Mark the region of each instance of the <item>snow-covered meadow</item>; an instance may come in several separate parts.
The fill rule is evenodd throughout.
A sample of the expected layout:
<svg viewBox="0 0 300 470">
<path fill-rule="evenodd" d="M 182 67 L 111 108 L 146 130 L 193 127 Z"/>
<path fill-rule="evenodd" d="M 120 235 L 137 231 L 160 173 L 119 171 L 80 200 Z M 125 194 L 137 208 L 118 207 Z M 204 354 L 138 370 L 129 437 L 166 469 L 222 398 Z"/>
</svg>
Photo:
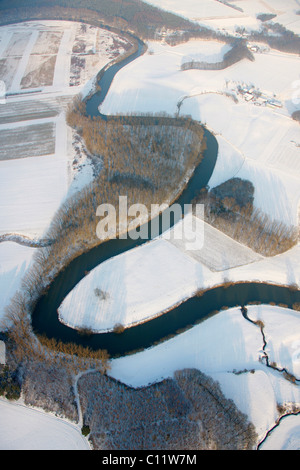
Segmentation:
<svg viewBox="0 0 300 470">
<path fill-rule="evenodd" d="M 0 399 L 0 450 L 91 450 L 88 442 L 82 435 L 80 429 L 72 423 L 58 418 L 41 410 L 30 408 L 20 403 L 11 403 L 6 400 Z"/>
</svg>

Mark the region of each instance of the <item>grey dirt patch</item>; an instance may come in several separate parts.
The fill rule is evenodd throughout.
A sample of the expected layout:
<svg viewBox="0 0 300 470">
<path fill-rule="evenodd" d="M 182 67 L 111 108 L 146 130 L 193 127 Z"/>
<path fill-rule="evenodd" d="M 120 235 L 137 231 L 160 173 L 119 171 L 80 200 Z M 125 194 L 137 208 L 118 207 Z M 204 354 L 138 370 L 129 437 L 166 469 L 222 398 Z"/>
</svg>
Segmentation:
<svg viewBox="0 0 300 470">
<path fill-rule="evenodd" d="M 24 127 L 16 127 L 8 129 L 4 129 L 0 131 L 0 140 L 1 144 L 0 151 L 0 161 L 47 155 L 55 153 L 55 123 L 51 122 L 49 123 L 37 124 Z"/>
</svg>

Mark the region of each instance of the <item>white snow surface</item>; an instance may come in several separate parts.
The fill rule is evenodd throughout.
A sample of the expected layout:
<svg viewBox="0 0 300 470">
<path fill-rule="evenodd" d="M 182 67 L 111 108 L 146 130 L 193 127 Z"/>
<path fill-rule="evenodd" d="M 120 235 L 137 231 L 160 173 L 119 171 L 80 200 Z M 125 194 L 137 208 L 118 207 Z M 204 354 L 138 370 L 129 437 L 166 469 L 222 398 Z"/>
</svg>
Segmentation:
<svg viewBox="0 0 300 470">
<path fill-rule="evenodd" d="M 300 450 L 300 414 L 295 416 L 288 416 L 281 420 L 279 426 L 273 429 L 270 433 L 266 441 L 260 446 L 260 450 L 282 450 L 291 451 Z"/>
<path fill-rule="evenodd" d="M 91 450 L 87 440 L 82 436 L 81 431 L 76 425 L 52 415 L 36 409 L 29 408 L 18 402 L 14 403 L 0 399 L 0 450 Z"/>
<path fill-rule="evenodd" d="M 272 20 L 281 24 L 299 35 L 300 25 L 299 17 L 295 14 L 299 9 L 299 4 L 297 0 L 239 0 L 224 2 L 220 2 L 217 0 L 202 0 L 197 2 L 193 0 L 187 0 L 183 2 L 180 0 L 148 0 L 147 3 L 176 14 L 215 30 L 225 31 L 229 33 L 234 33 L 239 28 L 244 28 L 245 31 L 258 30 L 262 27 L 257 15 L 261 14 L 274 14 L 277 16 Z"/>
<path fill-rule="evenodd" d="M 4 317 L 6 308 L 9 304 L 11 299 L 17 291 L 21 289 L 22 280 L 31 265 L 33 256 L 35 252 L 35 248 L 31 248 L 19 245 L 17 243 L 9 242 L 2 242 L 0 245 L 0 322 Z"/>
</svg>

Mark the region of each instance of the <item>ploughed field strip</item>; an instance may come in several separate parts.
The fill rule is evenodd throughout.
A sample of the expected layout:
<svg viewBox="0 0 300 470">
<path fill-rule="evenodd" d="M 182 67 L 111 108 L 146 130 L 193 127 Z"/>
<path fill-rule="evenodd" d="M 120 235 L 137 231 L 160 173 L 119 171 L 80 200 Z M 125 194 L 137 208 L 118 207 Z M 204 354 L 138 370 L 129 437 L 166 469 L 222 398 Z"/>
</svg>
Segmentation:
<svg viewBox="0 0 300 470">
<path fill-rule="evenodd" d="M 56 60 L 56 56 L 52 55 L 39 55 L 37 56 L 31 55 L 28 61 L 27 67 L 24 75 L 21 81 L 21 89 L 35 88 L 47 86 L 52 86 L 53 82 Z"/>
<path fill-rule="evenodd" d="M 25 101 L 10 102 L 8 97 L 5 104 L 0 105 L 0 125 L 14 122 L 45 118 L 54 117 L 59 113 L 58 107 L 54 103 L 35 100 Z"/>
<path fill-rule="evenodd" d="M 16 100 L 15 97 L 6 97 L 6 104 L 0 104 L 0 125 L 5 124 L 22 121 L 54 117 L 61 113 L 62 109 L 66 110 L 73 97 L 71 96 L 60 96 L 52 98 L 44 98 L 41 100 L 37 99 L 33 99 L 24 93 L 22 101 Z"/>
<path fill-rule="evenodd" d="M 7 90 L 9 90 L 10 86 L 17 71 L 21 58 L 22 57 L 10 57 L 8 58 L 4 58 L 0 59 L 0 80 L 4 82 Z"/>
<path fill-rule="evenodd" d="M 47 155 L 55 153 L 55 123 L 52 122 L 48 123 L 38 124 L 22 127 L 16 127 L 8 129 L 4 129 L 0 130 L 0 140 L 1 144 L 0 151 L 0 161 Z"/>
</svg>

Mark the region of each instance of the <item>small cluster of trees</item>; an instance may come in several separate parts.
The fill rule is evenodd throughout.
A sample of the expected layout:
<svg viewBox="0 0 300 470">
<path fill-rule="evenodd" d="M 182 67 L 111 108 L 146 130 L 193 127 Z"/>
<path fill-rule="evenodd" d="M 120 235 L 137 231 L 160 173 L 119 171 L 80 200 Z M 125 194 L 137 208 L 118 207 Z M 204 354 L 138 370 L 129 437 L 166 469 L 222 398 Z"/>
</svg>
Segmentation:
<svg viewBox="0 0 300 470">
<path fill-rule="evenodd" d="M 108 363 L 109 355 L 107 351 L 98 349 L 93 351 L 91 348 L 70 342 L 69 343 L 65 342 L 59 341 L 53 338 L 49 338 L 43 335 L 37 335 L 39 342 L 48 348 L 49 350 L 62 353 L 66 355 L 75 356 L 79 358 L 86 358 L 97 361 L 97 366 L 98 370 L 100 369 L 99 365 L 102 364 L 102 372 L 105 373 L 109 367 Z"/>
<path fill-rule="evenodd" d="M 270 217 L 258 209 L 254 209 L 253 204 L 253 200 L 254 188 L 250 182 L 238 178 L 234 178 L 224 183 L 218 187 L 211 190 L 204 189 L 193 202 L 204 203 L 204 209 L 205 221 L 225 233 L 232 238 L 256 251 L 264 256 L 272 256 L 287 251 L 298 242 L 298 228 L 288 226 L 282 222 L 271 220 Z"/>
<path fill-rule="evenodd" d="M 197 69 L 202 70 L 222 70 L 246 58 L 249 60 L 254 61 L 254 56 L 250 50 L 249 50 L 245 41 L 241 39 L 236 39 L 231 45 L 231 49 L 225 53 L 222 61 L 218 62 L 213 62 L 193 61 L 186 62 L 181 65 L 181 70 Z"/>
<path fill-rule="evenodd" d="M 298 111 L 293 112 L 292 117 L 294 120 L 300 123 L 300 110 L 296 110 Z"/>
<path fill-rule="evenodd" d="M 104 291 L 99 288 L 95 288 L 94 291 L 94 292 L 96 296 L 99 300 L 107 300 L 109 297 L 109 293 Z"/>
<path fill-rule="evenodd" d="M 257 15 L 257 19 L 263 22 L 272 20 L 273 19 L 277 16 L 276 14 L 268 13 L 262 13 Z"/>
<path fill-rule="evenodd" d="M 0 396 L 7 398 L 9 400 L 17 400 L 20 398 L 21 392 L 20 381 L 19 383 L 18 375 L 16 370 L 11 371 L 8 366 L 4 366 L 2 370 L 0 365 Z"/>
<path fill-rule="evenodd" d="M 245 11 L 242 8 L 229 2 L 226 0 L 216 0 L 223 4 L 233 9 L 243 13 Z"/>
</svg>

